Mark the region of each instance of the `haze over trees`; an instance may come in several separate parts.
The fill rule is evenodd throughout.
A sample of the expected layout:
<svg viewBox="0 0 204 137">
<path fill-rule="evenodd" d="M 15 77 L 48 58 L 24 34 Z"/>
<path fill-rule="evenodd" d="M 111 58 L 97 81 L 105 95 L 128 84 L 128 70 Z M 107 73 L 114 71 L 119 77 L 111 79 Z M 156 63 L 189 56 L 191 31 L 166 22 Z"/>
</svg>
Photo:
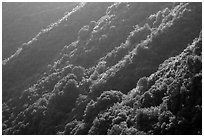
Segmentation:
<svg viewBox="0 0 204 137">
<path fill-rule="evenodd" d="M 19 41 L 25 42 L 22 46 L 16 45 L 19 49 L 11 56 L 3 60 L 2 81 L 3 90 L 2 93 L 3 98 L 2 107 L 2 128 L 3 134 L 35 134 L 86 135 L 142 135 L 146 134 L 173 135 L 183 134 L 193 135 L 202 134 L 202 3 L 172 3 L 168 2 L 158 3 L 146 3 L 138 2 L 126 3 L 70 3 L 68 10 L 63 17 L 42 30 L 28 42 L 23 38 L 18 38 Z M 12 12 L 7 15 L 10 20 L 12 16 L 17 17 Z M 18 8 L 19 4 L 17 2 L 13 9 Z M 7 52 L 4 48 L 2 52 Z M 53 13 L 48 11 L 47 14 Z"/>
<path fill-rule="evenodd" d="M 35 36 L 40 30 L 45 28 L 50 24 L 63 17 L 64 13 L 67 12 L 71 11 L 78 3 L 60 3 L 54 2 L 56 3 L 42 2 L 15 2 L 9 3 L 3 2 L 2 9 L 2 31 L 4 32 L 2 35 L 2 47 L 3 51 L 2 55 L 3 59 L 5 59 L 12 55 L 18 49 L 20 45 L 27 42 Z"/>
</svg>

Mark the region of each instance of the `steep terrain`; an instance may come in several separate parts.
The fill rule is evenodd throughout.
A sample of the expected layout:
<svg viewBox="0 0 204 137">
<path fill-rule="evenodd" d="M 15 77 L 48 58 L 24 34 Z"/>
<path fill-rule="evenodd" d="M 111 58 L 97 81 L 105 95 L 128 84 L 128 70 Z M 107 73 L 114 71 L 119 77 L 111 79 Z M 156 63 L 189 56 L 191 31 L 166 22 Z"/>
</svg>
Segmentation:
<svg viewBox="0 0 204 137">
<path fill-rule="evenodd" d="M 2 48 L 4 52 L 2 54 L 3 59 L 7 58 L 15 52 L 19 46 L 33 38 L 39 31 L 62 17 L 63 17 L 64 13 L 70 11 L 76 6 L 79 4 L 77 3 L 56 3 L 58 2 L 52 3 L 46 2 L 42 3 L 36 2 L 13 2 L 11 3 L 3 2 L 2 7 L 2 32 L 3 30 L 2 39 Z"/>
<path fill-rule="evenodd" d="M 157 71 L 148 77 L 144 77 L 140 78 L 135 88 L 130 91 L 126 96 L 119 91 L 104 91 L 96 101 L 90 101 L 86 107 L 84 117 L 84 122 L 74 120 L 72 123 L 68 123 L 65 127 L 64 134 L 80 134 L 87 130 L 88 134 L 111 134 L 109 135 L 122 134 L 126 135 L 129 134 L 202 134 L 202 56 L 201 58 L 202 50 L 201 33 L 198 39 L 197 37 L 192 44 L 185 49 L 182 53 L 175 57 L 172 57 L 162 63 L 159 67 Z M 94 120 L 88 130 L 90 120 L 93 116 Z"/>
<path fill-rule="evenodd" d="M 201 31 L 202 27 L 202 3 L 82 3 L 78 6 L 60 20 L 41 32 L 29 42 L 25 44 L 13 55 L 3 62 L 3 134 L 202 134 L 202 54 L 202 35 Z"/>
<path fill-rule="evenodd" d="M 68 43 L 69 44 L 76 39 L 78 30 L 85 24 L 89 23 L 90 21 L 99 19 L 103 15 L 105 14 L 106 8 L 112 3 L 99 3 L 101 4 L 95 3 L 82 3 L 75 8 L 70 12 L 66 14 L 63 18 L 52 24 L 45 29 L 41 30 L 32 40 L 26 43 L 20 48 L 16 52 L 16 53 L 9 58 L 3 61 L 3 76 L 3 96 L 8 97 L 11 92 L 14 97 L 17 92 L 25 88 L 25 87 L 29 87 L 31 83 L 37 79 L 43 73 L 47 66 L 55 57 L 64 45 Z"/>
</svg>

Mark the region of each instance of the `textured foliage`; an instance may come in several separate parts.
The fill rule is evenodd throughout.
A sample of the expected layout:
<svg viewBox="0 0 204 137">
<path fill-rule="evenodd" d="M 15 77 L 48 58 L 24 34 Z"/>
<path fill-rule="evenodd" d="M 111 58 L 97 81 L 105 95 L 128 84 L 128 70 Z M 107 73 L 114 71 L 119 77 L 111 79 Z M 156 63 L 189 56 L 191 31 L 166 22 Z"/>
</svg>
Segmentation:
<svg viewBox="0 0 204 137">
<path fill-rule="evenodd" d="M 3 67 L 3 85 L 2 124 L 3 134 L 63 134 L 74 135 L 78 134 L 83 135 L 89 134 L 96 135 L 133 135 L 156 134 L 202 134 L 202 40 L 201 36 L 202 22 L 202 3 L 113 3 L 82 3 L 81 5 L 55 24 L 51 25 L 49 29 L 41 33 L 34 40 L 27 44 L 31 46 L 24 49 L 12 59 L 5 63 Z M 10 94 L 14 89 L 17 91 L 10 96 Z M 16 80 L 16 84 L 11 82 Z M 19 89 L 15 86 L 19 84 Z M 16 92 L 18 96 L 13 96 Z M 21 67 L 22 63 L 26 65 Z"/>
</svg>

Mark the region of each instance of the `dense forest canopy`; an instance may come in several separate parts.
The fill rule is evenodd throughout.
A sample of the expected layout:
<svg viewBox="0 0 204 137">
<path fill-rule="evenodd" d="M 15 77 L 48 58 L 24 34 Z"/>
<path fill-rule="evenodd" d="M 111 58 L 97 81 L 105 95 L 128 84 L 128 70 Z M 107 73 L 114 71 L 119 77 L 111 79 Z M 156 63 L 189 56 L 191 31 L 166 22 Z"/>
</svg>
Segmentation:
<svg viewBox="0 0 204 137">
<path fill-rule="evenodd" d="M 134 2 L 110 3 L 106 2 L 98 3 L 83 3 L 3 3 L 3 53 L 2 76 L 2 134 L 45 135 L 55 134 L 64 135 L 142 135 L 146 134 L 173 135 L 183 134 L 193 135 L 202 134 L 202 3 L 196 2 L 179 2 L 175 3 L 167 2 Z M 46 21 L 40 20 L 43 16 L 47 17 Z M 24 33 L 18 32 L 24 29 L 29 31 Z M 32 28 L 32 24 L 41 31 Z M 13 41 L 7 40 L 12 37 Z M 53 18 L 48 20 L 48 16 Z"/>
</svg>

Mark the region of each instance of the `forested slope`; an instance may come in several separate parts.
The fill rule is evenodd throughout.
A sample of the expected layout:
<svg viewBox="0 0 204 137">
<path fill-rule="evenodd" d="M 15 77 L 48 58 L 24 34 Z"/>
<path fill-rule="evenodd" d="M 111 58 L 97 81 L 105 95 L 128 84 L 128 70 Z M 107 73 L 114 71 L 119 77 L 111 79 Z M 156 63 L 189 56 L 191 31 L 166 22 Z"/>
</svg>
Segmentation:
<svg viewBox="0 0 204 137">
<path fill-rule="evenodd" d="M 3 134 L 202 134 L 202 63 L 202 3 L 113 3 L 83 3 L 62 19 L 37 35 L 34 39 L 23 46 L 21 50 L 4 62 L 3 69 Z"/>
<path fill-rule="evenodd" d="M 30 86 L 30 82 L 31 83 L 40 77 L 41 74 L 46 70 L 46 66 L 51 62 L 62 48 L 68 43 L 69 44 L 76 39 L 78 30 L 85 24 L 89 23 L 90 21 L 99 19 L 103 15 L 105 14 L 106 8 L 112 3 L 82 3 L 76 7 L 70 12 L 67 13 L 63 18 L 52 24 L 45 29 L 41 30 L 33 39 L 26 43 L 20 48 L 16 52 L 16 53 L 9 58 L 3 61 L 3 96 L 8 96 L 12 91 L 12 95 L 16 95 L 16 92 Z"/>
<path fill-rule="evenodd" d="M 76 120 L 66 125 L 64 133 L 67 134 L 79 134 L 83 133 L 94 134 L 111 134 L 109 135 L 122 134 L 126 135 L 129 134 L 202 134 L 202 56 L 201 58 L 202 50 L 202 39 L 200 34 L 199 38 L 196 38 L 193 43 L 186 48 L 182 53 L 175 57 L 172 57 L 162 63 L 156 72 L 147 77 L 140 78 L 135 88 L 130 91 L 126 96 L 119 91 L 104 91 L 96 101 L 90 101 L 86 107 L 84 117 L 84 123 Z M 89 123 L 93 116 L 93 122 Z M 86 128 L 90 126 L 92 128 Z"/>
</svg>

